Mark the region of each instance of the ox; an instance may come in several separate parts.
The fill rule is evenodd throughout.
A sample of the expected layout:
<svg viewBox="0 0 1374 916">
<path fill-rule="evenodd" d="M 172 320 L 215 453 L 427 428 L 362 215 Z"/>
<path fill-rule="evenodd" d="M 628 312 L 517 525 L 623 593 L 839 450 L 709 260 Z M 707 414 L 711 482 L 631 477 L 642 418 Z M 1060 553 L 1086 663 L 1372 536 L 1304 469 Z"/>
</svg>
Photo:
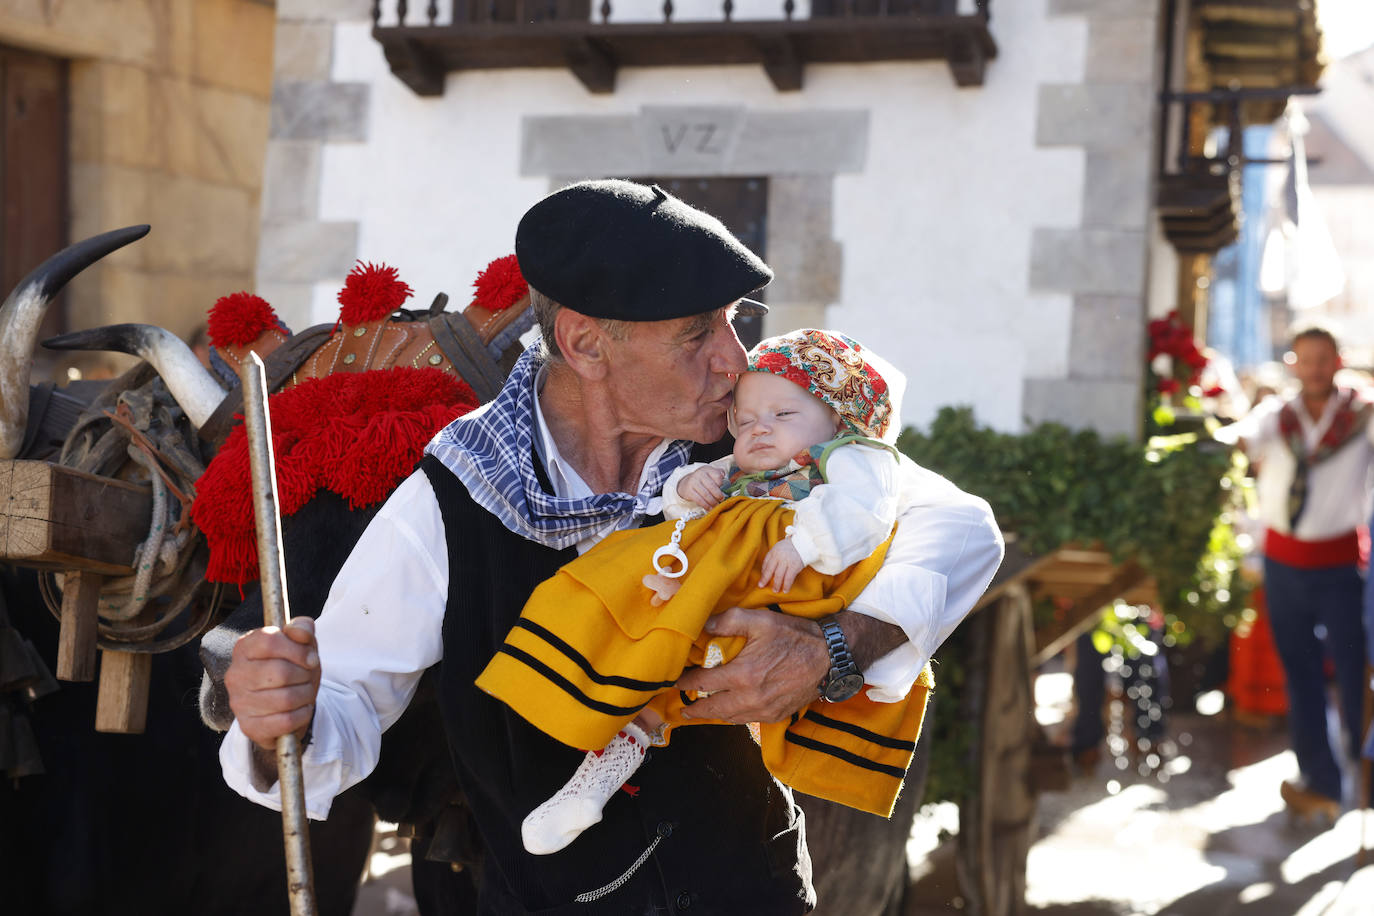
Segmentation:
<svg viewBox="0 0 1374 916">
<path fill-rule="evenodd" d="M 45 696 L 31 683 L 26 694 L 0 693 L 18 722 L 30 720 L 45 770 L 0 786 L 0 899 L 24 912 L 287 912 L 279 816 L 237 797 L 222 784 L 217 759 L 218 734 L 232 719 L 222 681 L 234 640 L 263 621 L 260 597 L 251 582 L 228 613 L 215 610 L 192 560 L 188 617 L 170 627 L 195 637 L 212 621 L 197 650 L 191 641 L 153 657 L 146 730 L 140 735 L 108 735 L 91 730 L 96 698 L 90 684 L 68 684 Z M 63 251 L 35 270 L 0 307 L 0 456 L 50 458 L 56 442 L 66 439 L 60 457 L 69 458 L 84 421 L 148 390 L 173 429 L 165 437 L 204 467 L 223 440 L 238 402 L 231 378 L 207 371 L 178 337 L 148 325 L 122 325 L 79 332 L 45 342 L 50 348 L 125 351 L 145 361 L 100 392 L 61 392 L 45 400 L 27 390 L 31 356 L 43 311 L 56 292 L 81 269 L 147 232 L 144 226 L 95 237 Z M 467 818 L 447 757 L 427 676 L 405 716 L 385 734 L 379 769 L 335 802 L 330 818 L 310 828 L 321 912 L 348 914 L 370 840 L 374 815 L 415 828 L 413 876 L 422 911 L 464 912 L 480 877 L 481 844 Z M 805 798 L 821 901 L 844 900 L 846 913 L 897 913 L 906 883 L 906 840 L 923 785 L 927 755 L 921 746 L 891 822 Z M 359 508 L 325 489 L 282 522 L 292 614 L 318 615 L 333 578 L 381 502 Z M 518 334 L 530 326 L 526 309 L 479 336 L 467 319 L 442 310 L 442 296 L 426 314 L 399 309 L 368 329 L 380 336 L 383 324 L 427 322 L 453 370 L 488 398 L 519 351 Z M 333 345 L 332 366 L 349 343 L 347 321 L 272 341 L 268 333 L 240 349 L 268 350 L 269 385 L 278 390 L 317 370 L 320 352 Z M 13 628 L 41 647 L 46 669 L 53 669 L 57 629 L 30 571 L 6 570 L 2 594 Z M 108 476 L 151 476 L 122 461 Z M 68 407 L 29 417 L 29 402 Z M 73 425 L 71 403 L 93 403 Z M 416 353 L 406 330 L 395 350 Z"/>
<path fill-rule="evenodd" d="M 96 690 L 92 683 L 55 684 L 58 626 L 42 597 L 38 573 L 7 565 L 0 588 L 0 645 L 15 649 L 0 658 L 0 747 L 9 748 L 0 785 L 0 897 L 5 911 L 43 913 L 196 912 L 287 912 L 279 816 L 240 798 L 224 786 L 217 763 L 218 735 L 202 725 L 195 700 L 203 668 L 194 638 L 204 626 L 213 592 L 197 579 L 204 560 L 193 555 L 186 565 L 195 580 L 183 619 L 170 619 L 157 637 L 169 650 L 152 656 L 145 730 L 140 734 L 96 733 Z M 179 451 L 181 462 L 202 470 L 224 434 L 204 436 L 218 409 L 225 428 L 236 401 L 179 339 L 157 327 L 126 325 L 81 332 L 49 343 L 56 347 L 123 351 L 146 360 L 107 386 L 75 385 L 65 390 L 27 384 L 37 330 L 50 300 L 79 270 L 147 233 L 144 226 L 91 238 L 52 257 L 22 282 L 0 308 L 0 457 L 63 461 L 80 452 L 100 458 L 89 470 L 114 478 L 147 479 L 147 471 L 106 445 L 113 408 L 143 404 L 165 421 L 156 441 L 162 454 Z M 453 787 L 444 750 L 420 739 L 426 707 L 422 702 L 391 740 L 407 750 L 390 754 L 374 777 L 337 801 L 328 821 L 311 826 L 321 912 L 348 914 L 371 840 L 374 816 L 411 823 L 432 819 Z M 335 572 L 380 503 L 357 510 L 336 494 L 323 491 L 284 522 L 284 540 L 293 605 L 297 613 L 317 614 Z M 437 310 L 394 316 L 412 325 L 440 323 L 457 361 L 489 360 L 469 374 L 499 382 L 501 368 L 487 340 Z M 209 639 L 204 657 L 217 670 L 217 646 L 232 645 L 232 633 L 262 621 L 256 587 L 249 586 Z M 303 375 L 296 367 L 333 337 L 326 326 L 281 342 L 275 375 Z M 446 894 L 461 894 L 471 881 L 445 864 L 436 870 Z M 206 720 L 223 728 L 227 711 L 206 700 Z M 509 350 L 521 328 L 517 321 L 504 328 L 499 346 Z M 462 835 L 446 827 L 445 842 L 464 843 Z"/>
</svg>

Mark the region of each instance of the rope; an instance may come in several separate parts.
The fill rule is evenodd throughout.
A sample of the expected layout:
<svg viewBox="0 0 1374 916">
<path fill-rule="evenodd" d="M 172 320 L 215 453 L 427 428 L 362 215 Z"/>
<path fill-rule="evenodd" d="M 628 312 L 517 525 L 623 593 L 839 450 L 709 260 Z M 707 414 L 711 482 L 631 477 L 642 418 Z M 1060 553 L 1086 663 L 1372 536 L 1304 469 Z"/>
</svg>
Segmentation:
<svg viewBox="0 0 1374 916">
<path fill-rule="evenodd" d="M 105 411 L 106 416 L 114 423 L 123 427 L 127 430 L 132 441 L 130 453 L 135 445 L 151 459 L 142 463 L 150 472 L 150 477 L 156 477 L 176 496 L 181 504 L 181 522 L 178 527 L 189 524 L 190 509 L 193 502 L 193 496 L 189 496 L 179 489 L 164 469 L 162 464 L 173 465 L 172 460 L 161 452 L 133 422 L 132 414 L 126 402 L 121 402 L 115 412 Z"/>
<path fill-rule="evenodd" d="M 181 409 L 158 377 L 131 371 L 123 379 L 130 386 L 101 396 L 82 416 L 64 442 L 59 464 L 89 473 L 114 478 L 146 477 L 152 489 L 153 502 L 147 537 L 134 549 L 133 575 L 107 581 L 102 585 L 99 608 L 99 647 L 141 653 L 168 652 L 199 636 L 211 622 L 220 604 L 221 590 L 214 587 L 208 601 L 201 601 L 182 631 L 160 640 L 156 637 L 183 614 L 203 590 L 204 558 L 191 562 L 204 540 L 189 518 L 197 480 L 204 470 L 197 439 Z M 61 609 L 48 576 L 42 576 L 43 597 L 51 612 L 60 619 Z M 130 461 L 140 474 L 129 475 Z"/>
<path fill-rule="evenodd" d="M 167 504 L 167 489 L 160 474 L 155 471 L 156 463 L 141 449 L 132 442 L 127 451 L 132 461 L 148 470 L 153 489 L 153 506 L 150 519 L 149 536 L 136 548 L 134 564 L 135 572 L 132 591 L 124 602 L 102 602 L 102 616 L 116 620 L 129 620 L 136 616 L 145 607 L 150 596 L 149 591 L 155 569 L 161 559 L 161 549 L 165 535 L 165 520 Z"/>
</svg>

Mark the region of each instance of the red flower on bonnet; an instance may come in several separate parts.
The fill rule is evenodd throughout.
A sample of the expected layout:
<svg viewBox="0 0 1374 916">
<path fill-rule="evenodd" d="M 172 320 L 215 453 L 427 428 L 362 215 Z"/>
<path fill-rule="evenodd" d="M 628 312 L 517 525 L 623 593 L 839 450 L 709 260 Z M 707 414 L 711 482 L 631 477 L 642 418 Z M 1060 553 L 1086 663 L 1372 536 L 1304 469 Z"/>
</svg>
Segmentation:
<svg viewBox="0 0 1374 916">
<path fill-rule="evenodd" d="M 858 342 L 838 332 L 814 329 L 802 329 L 763 340 L 749 354 L 749 371 L 766 372 L 781 376 L 797 384 L 835 410 L 849 429 L 865 437 L 882 439 L 890 424 L 892 408 L 888 384 L 876 367 L 864 357 L 865 350 Z"/>
</svg>

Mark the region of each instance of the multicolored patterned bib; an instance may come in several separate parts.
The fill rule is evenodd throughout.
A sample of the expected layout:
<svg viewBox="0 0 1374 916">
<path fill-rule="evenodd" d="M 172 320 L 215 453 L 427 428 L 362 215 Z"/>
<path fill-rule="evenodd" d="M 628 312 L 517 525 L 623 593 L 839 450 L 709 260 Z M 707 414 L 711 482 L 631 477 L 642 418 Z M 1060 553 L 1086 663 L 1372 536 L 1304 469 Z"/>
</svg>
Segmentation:
<svg viewBox="0 0 1374 916">
<path fill-rule="evenodd" d="M 825 470 L 826 461 L 833 450 L 841 446 L 855 444 L 888 450 L 896 459 L 897 453 L 893 447 L 876 439 L 851 434 L 847 434 L 814 446 L 794 457 L 783 467 L 767 471 L 746 472 L 732 461 L 721 489 L 727 497 L 742 494 L 757 498 L 771 497 L 795 502 L 805 498 L 814 487 L 827 482 Z"/>
</svg>

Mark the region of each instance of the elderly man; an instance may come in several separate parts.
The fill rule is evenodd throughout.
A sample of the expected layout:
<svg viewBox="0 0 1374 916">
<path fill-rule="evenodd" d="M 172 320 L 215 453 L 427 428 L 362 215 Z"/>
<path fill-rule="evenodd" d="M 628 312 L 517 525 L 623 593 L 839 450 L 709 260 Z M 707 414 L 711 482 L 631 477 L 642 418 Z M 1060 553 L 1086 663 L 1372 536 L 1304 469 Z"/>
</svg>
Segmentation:
<svg viewBox="0 0 1374 916">
<path fill-rule="evenodd" d="M 734 380 L 747 364 L 730 322 L 735 311 L 764 309 L 743 297 L 769 282 L 772 272 L 714 219 L 653 188 L 611 180 L 570 186 L 534 205 L 518 226 L 515 249 L 537 310 L 544 345 L 523 355 L 497 399 L 436 435 L 421 468 L 399 487 L 364 534 L 337 579 L 314 633 L 309 621 L 247 633 L 236 646 L 226 681 L 236 719 L 221 752 L 227 781 L 242 794 L 275 808 L 269 748 L 284 733 L 309 734 L 304 756 L 309 813 L 324 817 L 332 798 L 376 766 L 381 734 L 409 704 L 421 673 L 442 660 L 439 697 L 448 745 L 463 792 L 487 848 L 478 908 L 495 913 L 531 911 L 801 913 L 815 905 L 802 821 L 788 791 L 766 772 L 744 727 L 693 728 L 645 760 L 634 792 L 619 793 L 582 840 L 554 855 L 533 857 L 521 846 L 520 821 L 576 768 L 583 752 L 560 745 L 472 685 L 538 583 L 614 530 L 639 525 L 659 512 L 658 490 L 669 473 L 694 455 L 722 455 Z M 986 503 L 946 486 L 902 519 L 885 567 L 840 621 L 847 646 L 823 639 L 817 623 L 766 611 L 732 609 L 712 622 L 715 633 L 746 635 L 747 647 L 727 666 L 683 673 L 680 688 L 712 692 L 694 708 L 699 716 L 739 722 L 780 721 L 817 699 L 819 685 L 858 668 L 872 687 L 905 693 L 930 654 L 969 610 L 1000 562 L 1001 542 Z"/>
<path fill-rule="evenodd" d="M 1300 814 L 1314 813 L 1333 821 L 1340 812 L 1343 783 L 1340 758 L 1353 759 L 1361 743 L 1365 638 L 1363 630 L 1360 529 L 1365 521 L 1369 495 L 1369 474 L 1374 458 L 1374 408 L 1360 392 L 1334 384 L 1341 361 L 1336 339 L 1326 330 L 1314 328 L 1297 333 L 1291 344 L 1291 368 L 1301 386 L 1297 396 L 1286 402 L 1271 397 L 1218 438 L 1241 439 L 1246 451 L 1259 465 L 1257 486 L 1260 514 L 1267 528 L 1264 546 L 1264 581 L 1273 632 L 1287 683 L 1290 733 L 1301 781 L 1282 783 L 1281 794 L 1291 809 Z M 1326 658 L 1333 660 L 1348 751 L 1337 757 L 1328 728 Z"/>
</svg>

